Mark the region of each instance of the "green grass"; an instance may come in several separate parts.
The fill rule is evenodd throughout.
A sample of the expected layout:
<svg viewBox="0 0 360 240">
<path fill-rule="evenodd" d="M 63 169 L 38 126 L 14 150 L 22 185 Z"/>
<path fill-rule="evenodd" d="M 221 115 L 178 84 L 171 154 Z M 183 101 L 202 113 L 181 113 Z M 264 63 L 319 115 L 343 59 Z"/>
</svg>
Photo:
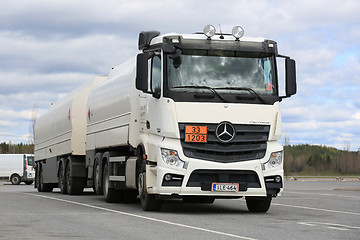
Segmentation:
<svg viewBox="0 0 360 240">
<path fill-rule="evenodd" d="M 360 176 L 360 174 L 358 175 L 348 175 L 340 173 L 340 172 L 329 170 L 330 171 L 319 172 L 321 173 L 313 172 L 308 172 L 304 171 L 296 173 L 290 173 L 289 172 L 288 177 L 294 176 L 301 177 L 323 178 L 330 177 L 337 177 L 352 178 L 356 178 Z"/>
</svg>

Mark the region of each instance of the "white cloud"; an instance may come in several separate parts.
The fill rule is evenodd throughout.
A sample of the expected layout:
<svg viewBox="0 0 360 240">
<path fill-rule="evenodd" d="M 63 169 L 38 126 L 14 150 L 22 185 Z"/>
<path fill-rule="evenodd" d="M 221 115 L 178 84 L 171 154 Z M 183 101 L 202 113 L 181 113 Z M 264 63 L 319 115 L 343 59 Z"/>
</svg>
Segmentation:
<svg viewBox="0 0 360 240">
<path fill-rule="evenodd" d="M 15 119 L 21 119 L 30 120 L 31 118 L 31 111 L 25 110 L 20 111 L 6 110 L 0 109 L 0 116 L 2 116 L 2 119 L 14 120 Z"/>
<path fill-rule="evenodd" d="M 190 33 L 202 30 L 204 24 L 212 24 L 217 28 L 220 23 L 223 32 L 230 32 L 233 26 L 242 25 L 245 29 L 245 36 L 264 36 L 278 41 L 280 53 L 294 58 L 297 62 L 298 94 L 282 102 L 284 129 L 294 143 L 304 143 L 325 144 L 341 147 L 346 138 L 351 140 L 353 148 L 360 146 L 360 96 L 360 43 L 359 19 L 360 3 L 356 0 L 339 0 L 269 1 L 195 1 L 187 0 L 181 1 L 159 0 L 149 1 L 141 0 L 127 1 L 123 0 L 85 1 L 77 1 L 18 0 L 4 2 L 3 7 L 7 11 L 0 11 L 0 54 L 0 114 L 4 114 L 0 122 L 0 140 L 8 138 L 20 140 L 27 137 L 32 108 L 37 105 L 39 114 L 44 113 L 51 103 L 95 76 L 107 74 L 113 65 L 117 65 L 137 53 L 137 36 L 140 31 L 156 29 L 164 33 L 169 32 Z"/>
</svg>

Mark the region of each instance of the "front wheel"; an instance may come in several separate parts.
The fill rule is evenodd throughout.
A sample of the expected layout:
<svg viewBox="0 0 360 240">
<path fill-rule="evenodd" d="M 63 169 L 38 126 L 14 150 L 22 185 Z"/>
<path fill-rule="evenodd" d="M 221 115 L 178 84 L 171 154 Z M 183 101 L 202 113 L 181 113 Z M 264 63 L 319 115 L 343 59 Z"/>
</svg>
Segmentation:
<svg viewBox="0 0 360 240">
<path fill-rule="evenodd" d="M 156 196 L 152 194 L 148 194 L 147 190 L 146 179 L 146 174 L 145 167 L 143 167 L 143 171 L 138 175 L 138 189 L 141 205 L 143 210 L 146 211 L 156 211 L 160 210 L 162 205 L 162 201 L 158 199 L 156 199 Z"/>
<path fill-rule="evenodd" d="M 247 207 L 250 212 L 258 212 L 258 213 L 262 212 L 264 213 L 268 211 L 270 207 L 271 203 L 272 197 L 246 197 L 246 201 Z"/>
</svg>

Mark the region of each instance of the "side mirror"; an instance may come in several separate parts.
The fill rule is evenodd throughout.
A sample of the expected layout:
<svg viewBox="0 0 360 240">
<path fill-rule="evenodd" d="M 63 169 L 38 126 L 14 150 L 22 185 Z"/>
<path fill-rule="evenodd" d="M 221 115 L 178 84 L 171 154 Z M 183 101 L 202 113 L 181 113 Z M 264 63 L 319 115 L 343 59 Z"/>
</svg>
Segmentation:
<svg viewBox="0 0 360 240">
<path fill-rule="evenodd" d="M 149 54 L 147 53 L 140 53 L 142 54 L 138 54 L 137 58 L 136 75 L 136 89 L 143 91 L 147 91 L 148 89 L 148 64 Z"/>
<path fill-rule="evenodd" d="M 296 94 L 297 90 L 296 79 L 296 67 L 295 60 L 288 58 L 286 58 L 285 61 L 286 79 L 286 97 L 289 97 L 295 94 Z"/>
</svg>

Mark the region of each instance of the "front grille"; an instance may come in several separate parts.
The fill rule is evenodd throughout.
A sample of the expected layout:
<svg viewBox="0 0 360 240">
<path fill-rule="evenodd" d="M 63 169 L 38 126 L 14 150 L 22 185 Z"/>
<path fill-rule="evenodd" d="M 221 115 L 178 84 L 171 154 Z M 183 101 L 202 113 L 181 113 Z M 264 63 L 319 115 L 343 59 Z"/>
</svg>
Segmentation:
<svg viewBox="0 0 360 240">
<path fill-rule="evenodd" d="M 270 125 L 248 125 L 234 124 L 234 126 L 236 133 L 235 137 L 230 141 L 226 143 L 221 142 L 216 136 L 215 133 L 218 124 L 180 123 L 179 126 L 181 143 L 185 156 L 192 158 L 202 159 L 205 160 L 225 163 L 251 160 L 263 158 L 265 156 L 270 128 Z M 203 143 L 185 142 L 185 125 L 207 126 L 207 143 Z"/>
<path fill-rule="evenodd" d="M 204 191 L 211 191 L 211 187 L 212 183 L 239 183 L 239 191 L 245 191 L 249 188 L 261 188 L 260 182 L 258 176 L 255 171 L 243 170 L 194 170 L 191 174 L 187 183 L 187 187 L 200 187 Z"/>
</svg>

